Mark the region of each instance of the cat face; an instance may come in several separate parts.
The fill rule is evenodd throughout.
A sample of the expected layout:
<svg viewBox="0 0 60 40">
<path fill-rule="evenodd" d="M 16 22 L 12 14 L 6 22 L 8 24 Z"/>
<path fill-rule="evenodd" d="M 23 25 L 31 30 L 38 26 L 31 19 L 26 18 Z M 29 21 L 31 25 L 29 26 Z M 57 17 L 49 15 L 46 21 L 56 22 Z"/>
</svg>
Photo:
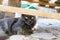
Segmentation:
<svg viewBox="0 0 60 40">
<path fill-rule="evenodd" d="M 23 13 L 22 17 L 23 21 L 28 25 L 33 25 L 36 21 L 35 16 L 28 15 L 24 15 Z"/>
</svg>

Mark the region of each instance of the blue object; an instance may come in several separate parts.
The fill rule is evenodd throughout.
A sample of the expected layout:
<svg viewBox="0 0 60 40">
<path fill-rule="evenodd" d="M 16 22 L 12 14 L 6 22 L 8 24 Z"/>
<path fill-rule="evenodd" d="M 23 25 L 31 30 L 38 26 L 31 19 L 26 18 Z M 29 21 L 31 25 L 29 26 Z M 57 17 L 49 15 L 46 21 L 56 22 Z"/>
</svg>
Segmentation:
<svg viewBox="0 0 60 40">
<path fill-rule="evenodd" d="M 21 8 L 25 8 L 31 5 L 27 4 L 21 4 Z"/>
</svg>

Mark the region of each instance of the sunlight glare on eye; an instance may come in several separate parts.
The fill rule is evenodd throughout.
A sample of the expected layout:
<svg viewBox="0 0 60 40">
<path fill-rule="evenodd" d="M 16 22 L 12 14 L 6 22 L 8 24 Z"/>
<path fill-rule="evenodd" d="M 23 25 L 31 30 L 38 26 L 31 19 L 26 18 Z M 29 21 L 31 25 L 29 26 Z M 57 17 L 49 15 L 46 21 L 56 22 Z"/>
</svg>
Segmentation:
<svg viewBox="0 0 60 40">
<path fill-rule="evenodd" d="M 34 19 L 34 17 L 31 18 Z"/>
<path fill-rule="evenodd" d="M 24 17 L 27 19 L 28 19 L 28 17 Z"/>
</svg>

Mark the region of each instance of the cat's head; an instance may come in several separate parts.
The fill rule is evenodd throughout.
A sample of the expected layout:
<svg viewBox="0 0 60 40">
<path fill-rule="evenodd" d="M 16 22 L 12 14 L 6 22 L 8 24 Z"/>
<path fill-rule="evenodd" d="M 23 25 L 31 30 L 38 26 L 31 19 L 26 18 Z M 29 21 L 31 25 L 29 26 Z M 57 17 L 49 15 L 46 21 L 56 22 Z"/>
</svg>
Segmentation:
<svg viewBox="0 0 60 40">
<path fill-rule="evenodd" d="M 24 13 L 22 16 L 23 22 L 24 20 L 27 25 L 35 25 L 33 24 L 37 21 L 36 20 L 35 16 L 29 15 L 24 15 Z"/>
<path fill-rule="evenodd" d="M 23 35 L 29 35 L 32 34 L 33 32 L 32 28 L 34 27 L 35 24 L 36 24 L 36 19 L 35 19 L 35 16 L 31 16 L 31 15 L 25 15 L 24 14 L 21 16 L 21 19 L 23 22 L 22 24 L 23 24 L 23 26 L 19 26 L 18 29 L 17 28 L 15 30 L 17 29 L 17 32 L 14 32 L 14 34 L 18 32 L 19 34 L 22 33 Z M 20 31 L 20 29 L 22 29 L 22 31 Z M 21 28 L 21 27 L 23 27 Z M 19 29 L 19 30 L 18 29 Z"/>
</svg>

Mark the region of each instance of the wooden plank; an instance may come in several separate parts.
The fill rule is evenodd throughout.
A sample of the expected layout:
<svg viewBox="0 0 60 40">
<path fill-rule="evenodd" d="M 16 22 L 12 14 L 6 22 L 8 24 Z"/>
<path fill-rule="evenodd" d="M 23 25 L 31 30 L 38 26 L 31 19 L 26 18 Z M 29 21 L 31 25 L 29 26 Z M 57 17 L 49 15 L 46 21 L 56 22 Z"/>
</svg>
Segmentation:
<svg viewBox="0 0 60 40">
<path fill-rule="evenodd" d="M 0 4 L 2 4 L 2 1 L 4 0 L 0 0 Z"/>
<path fill-rule="evenodd" d="M 31 15 L 44 17 L 48 18 L 59 19 L 60 19 L 60 14 L 59 13 L 55 13 L 54 15 L 54 13 L 42 12 L 38 10 L 32 10 L 26 9 L 15 7 L 6 6 L 0 5 L 0 11 L 10 12 L 14 13 L 17 12 L 23 14 Z"/>
<path fill-rule="evenodd" d="M 8 0 L 8 5 L 10 6 L 19 7 L 21 3 L 21 0 Z"/>
</svg>

